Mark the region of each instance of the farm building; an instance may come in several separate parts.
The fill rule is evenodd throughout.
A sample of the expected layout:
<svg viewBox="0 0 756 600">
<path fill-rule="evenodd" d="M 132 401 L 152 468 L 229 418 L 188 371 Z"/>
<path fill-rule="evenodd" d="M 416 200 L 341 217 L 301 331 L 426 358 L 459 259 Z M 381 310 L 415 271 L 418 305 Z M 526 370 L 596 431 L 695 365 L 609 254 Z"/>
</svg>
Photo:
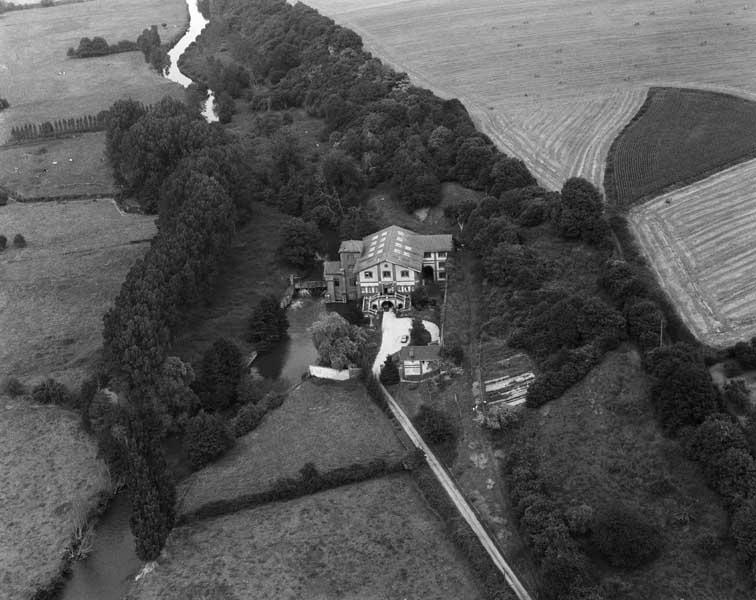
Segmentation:
<svg viewBox="0 0 756 600">
<path fill-rule="evenodd" d="M 440 346 L 435 344 L 424 346 L 406 346 L 402 348 L 398 354 L 399 360 L 399 370 L 402 381 L 419 381 L 438 372 L 440 365 Z"/>
<path fill-rule="evenodd" d="M 446 281 L 446 260 L 453 247 L 452 236 L 448 234 L 436 235 L 421 235 L 397 226 L 391 226 L 359 240 L 347 240 L 342 242 L 339 249 L 339 260 L 324 262 L 324 278 L 327 289 L 327 299 L 344 302 L 349 300 L 362 299 L 363 312 L 373 314 L 381 309 L 405 310 L 411 306 L 410 293 L 418 286 L 427 281 Z"/>
</svg>

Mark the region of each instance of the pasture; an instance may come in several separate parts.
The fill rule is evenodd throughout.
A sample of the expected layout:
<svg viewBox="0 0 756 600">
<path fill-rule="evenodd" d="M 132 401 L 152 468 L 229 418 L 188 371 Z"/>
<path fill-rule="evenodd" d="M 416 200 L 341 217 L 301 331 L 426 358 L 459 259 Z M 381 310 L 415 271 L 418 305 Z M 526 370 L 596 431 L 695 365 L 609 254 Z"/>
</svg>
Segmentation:
<svg viewBox="0 0 756 600">
<path fill-rule="evenodd" d="M 612 175 L 607 181 L 607 196 L 609 200 L 624 208 L 674 187 L 693 182 L 733 164 L 756 156 L 756 102 L 729 95 L 699 90 L 662 88 L 655 88 L 650 91 L 648 99 L 637 119 L 628 126 L 613 144 L 609 160 Z"/>
<path fill-rule="evenodd" d="M 34 405 L 29 399 L 12 399 L 0 395 L 0 438 L 3 442 L 0 452 L 0 483 L 3 493 L 0 511 L 0 600 L 15 600 L 32 597 L 36 590 L 47 585 L 59 575 L 63 555 L 70 542 L 75 525 L 93 507 L 99 493 L 107 490 L 109 481 L 104 465 L 97 457 L 95 442 L 80 430 L 79 420 L 75 414 L 58 407 Z"/>
<path fill-rule="evenodd" d="M 155 234 L 154 218 L 121 213 L 111 200 L 40 203 L 12 203 L 0 208 L 0 232 L 11 240 L 17 232 L 25 236 L 27 248 L 10 247 L 0 253 L 0 270 L 3 281 L 0 291 L 0 329 L 3 333 L 3 342 L 0 346 L 0 376 L 11 375 L 26 379 L 50 375 L 74 384 L 82 377 L 101 346 L 102 316 L 112 303 L 129 268 L 147 249 L 145 242 Z"/>
<path fill-rule="evenodd" d="M 179 491 L 180 513 L 192 512 L 209 503 L 220 500 L 230 500 L 270 489 L 273 483 L 280 478 L 298 476 L 299 470 L 310 461 L 321 472 L 381 458 L 388 461 L 399 460 L 404 456 L 405 450 L 387 417 L 371 402 L 363 385 L 357 381 L 335 383 L 318 380 L 308 380 L 289 393 L 282 406 L 268 414 L 258 428 L 238 440 L 235 447 L 217 462 L 194 474 L 182 483 Z"/>
<path fill-rule="evenodd" d="M 162 40 L 169 40 L 182 33 L 189 17 L 184 0 L 94 0 L 87 2 L 8 12 L 0 16 L 0 89 L 10 104 L 0 120 L 0 142 L 7 140 L 12 126 L 28 122 L 38 122 L 94 114 L 108 108 L 115 100 L 129 96 L 150 104 L 168 93 L 183 97 L 183 89 L 150 69 L 141 53 L 133 52 L 79 60 L 66 57 L 67 48 L 77 45 L 81 37 L 103 36 L 110 44 L 123 39 L 135 40 L 144 28 L 157 24 Z"/>
<path fill-rule="evenodd" d="M 610 598 L 622 598 L 707 600 L 726 597 L 730 600 L 746 600 L 753 597 L 746 569 L 738 562 L 732 541 L 725 541 L 718 552 L 700 551 L 700 539 L 707 535 L 725 539 L 728 534 L 729 522 L 720 497 L 707 487 L 699 466 L 686 459 L 680 443 L 665 437 L 657 426 L 649 398 L 649 385 L 636 351 L 613 351 L 580 382 L 560 398 L 537 410 L 525 411 L 522 429 L 516 436 L 505 434 L 499 437 L 505 455 L 528 440 L 537 453 L 543 479 L 548 482 L 551 497 L 562 508 L 587 504 L 598 513 L 605 507 L 621 503 L 641 513 L 664 538 L 662 550 L 657 560 L 642 568 L 626 571 L 610 569 L 596 560 L 589 569 L 596 574 L 613 578 L 615 582 Z"/>
<path fill-rule="evenodd" d="M 650 85 L 715 89 L 745 96 L 756 96 L 756 5 L 738 0 L 724 0 L 715 3 L 696 0 L 615 0 L 572 3 L 555 0 L 372 0 L 306 0 L 309 5 L 360 33 L 368 49 L 390 64 L 408 73 L 416 84 L 428 87 L 443 97 L 459 97 L 482 129 L 507 153 L 522 158 L 543 186 L 557 189 L 568 176 L 580 175 L 602 186 L 607 153 L 614 138 L 642 105 Z"/>
<path fill-rule="evenodd" d="M 630 224 L 661 285 L 674 301 L 684 321 L 700 340 L 715 347 L 723 347 L 756 335 L 756 271 L 753 267 L 754 254 L 753 235 L 756 230 L 756 159 L 725 170 L 697 183 L 663 195 L 632 209 L 629 214 Z"/>
<path fill-rule="evenodd" d="M 117 192 L 111 169 L 105 160 L 105 132 L 94 132 L 75 135 L 69 138 L 44 140 L 37 143 L 0 147 L 0 185 L 11 191 L 14 196 L 24 198 L 34 198 L 98 194 L 105 196 L 113 195 Z"/>
<path fill-rule="evenodd" d="M 279 502 L 196 523 L 173 530 L 166 547 L 166 559 L 159 562 L 154 570 L 135 583 L 127 598 L 131 600 L 183 600 L 187 598 L 273 600 L 303 598 L 346 598 L 368 600 L 391 598 L 464 599 L 474 600 L 480 597 L 475 581 L 465 562 L 446 535 L 442 523 L 426 504 L 409 475 L 400 474 L 333 489 L 286 502 Z"/>
</svg>

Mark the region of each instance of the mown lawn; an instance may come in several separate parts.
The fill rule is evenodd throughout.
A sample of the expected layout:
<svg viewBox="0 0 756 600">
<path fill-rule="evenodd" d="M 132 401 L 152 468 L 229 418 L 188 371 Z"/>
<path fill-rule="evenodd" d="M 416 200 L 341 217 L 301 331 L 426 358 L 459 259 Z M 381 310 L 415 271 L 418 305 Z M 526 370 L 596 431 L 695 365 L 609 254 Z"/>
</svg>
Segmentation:
<svg viewBox="0 0 756 600">
<path fill-rule="evenodd" d="M 0 346 L 0 377 L 11 374 L 24 379 L 53 375 L 74 384 L 85 375 L 102 344 L 102 318 L 117 294 L 129 268 L 147 249 L 149 240 L 155 233 L 154 218 L 146 216 L 120 213 L 112 201 L 103 200 L 33 203 L 12 203 L 0 208 L 0 231 L 10 242 L 18 232 L 26 238 L 26 248 L 8 248 L 0 253 L 0 271 L 2 278 L 0 289 L 0 330 L 3 342 Z"/>
<path fill-rule="evenodd" d="M 505 455 L 527 442 L 536 449 L 543 477 L 553 498 L 564 507 L 586 504 L 598 512 L 611 505 L 621 503 L 638 511 L 660 531 L 664 540 L 661 555 L 649 565 L 632 571 L 613 570 L 599 560 L 594 561 L 594 572 L 615 580 L 615 599 L 666 600 L 672 598 L 699 600 L 725 597 L 731 600 L 753 598 L 748 577 L 735 555 L 733 544 L 727 540 L 717 555 L 695 550 L 699 541 L 707 533 L 724 539 L 728 534 L 728 519 L 718 496 L 707 488 L 698 466 L 685 458 L 679 442 L 663 437 L 658 428 L 648 399 L 648 384 L 636 351 L 628 350 L 611 352 L 588 376 L 559 399 L 537 410 L 526 410 L 524 424 L 518 436 L 508 433 L 500 435 L 500 445 Z M 596 559 L 589 542 L 585 549 Z"/>
<path fill-rule="evenodd" d="M 129 600 L 183 600 L 187 598 L 203 598 L 209 600 L 359 599 L 364 600 L 394 599 L 473 600 L 481 598 L 464 559 L 445 535 L 443 525 L 425 503 L 408 474 L 399 474 L 341 487 L 286 502 L 279 502 L 196 523 L 173 531 L 166 547 L 166 559 L 160 561 L 154 571 L 137 582 L 128 596 Z"/>
<path fill-rule="evenodd" d="M 96 501 L 98 493 L 106 490 L 109 484 L 104 465 L 97 457 L 95 442 L 80 430 L 78 416 L 59 407 L 35 405 L 27 399 L 14 400 L 0 395 L 0 484 L 2 494 L 0 509 L 0 600 L 17 600 L 31 597 L 36 590 L 49 584 L 59 573 L 64 550 L 68 547 L 77 517 L 85 515 Z"/>
<path fill-rule="evenodd" d="M 400 460 L 405 450 L 387 417 L 370 401 L 363 385 L 359 381 L 343 382 L 328 382 L 321 380 L 308 380 L 290 392 L 282 406 L 270 413 L 257 429 L 238 440 L 233 450 L 217 462 L 194 474 L 182 483 L 179 493 L 181 513 L 189 513 L 208 503 L 220 500 L 230 500 L 269 489 L 276 480 L 283 477 L 296 477 L 305 463 L 312 462 L 320 472 L 381 458 L 388 460 Z"/>
</svg>

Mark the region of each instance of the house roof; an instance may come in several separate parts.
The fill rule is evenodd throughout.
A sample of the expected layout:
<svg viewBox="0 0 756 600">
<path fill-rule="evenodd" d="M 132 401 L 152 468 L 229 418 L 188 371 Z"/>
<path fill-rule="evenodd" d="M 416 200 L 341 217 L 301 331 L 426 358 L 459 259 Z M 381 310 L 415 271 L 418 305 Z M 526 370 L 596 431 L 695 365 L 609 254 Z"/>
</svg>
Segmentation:
<svg viewBox="0 0 756 600">
<path fill-rule="evenodd" d="M 356 264 L 356 270 L 361 271 L 380 263 L 387 262 L 408 268 L 417 271 L 421 271 L 424 252 L 441 251 L 448 251 L 453 250 L 452 235 L 421 235 L 404 228 L 393 225 L 363 238 L 361 255 Z"/>
<path fill-rule="evenodd" d="M 324 276 L 333 275 L 337 275 L 341 274 L 341 263 L 338 261 L 324 261 L 323 268 Z"/>
<path fill-rule="evenodd" d="M 345 252 L 348 253 L 362 253 L 363 247 L 363 240 L 346 240 L 341 242 L 339 249 L 339 253 Z"/>
<path fill-rule="evenodd" d="M 440 350 L 440 346 L 436 344 L 424 346 L 406 346 L 402 347 L 399 353 L 399 357 L 402 362 L 409 360 L 432 361 L 439 360 Z"/>
</svg>

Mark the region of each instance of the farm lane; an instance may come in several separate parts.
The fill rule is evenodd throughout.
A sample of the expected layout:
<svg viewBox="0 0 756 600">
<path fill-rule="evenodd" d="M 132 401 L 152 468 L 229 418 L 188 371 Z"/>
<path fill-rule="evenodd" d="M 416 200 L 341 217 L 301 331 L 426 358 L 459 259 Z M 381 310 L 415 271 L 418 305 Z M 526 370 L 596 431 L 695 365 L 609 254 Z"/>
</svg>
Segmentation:
<svg viewBox="0 0 756 600">
<path fill-rule="evenodd" d="M 407 415 L 383 385 L 379 381 L 380 388 L 392 413 L 417 448 L 423 451 L 429 466 L 439 482 L 445 490 L 461 515 L 469 525 L 496 566 L 504 576 L 509 585 L 519 600 L 533 600 L 516 575 L 483 525 L 446 470 L 422 438 Z M 373 370 L 376 375 L 380 373 L 381 356 L 385 357 L 396 344 L 396 336 L 399 323 L 403 319 L 397 319 L 393 313 L 389 312 L 383 314 L 382 327 L 382 343 Z"/>
</svg>

